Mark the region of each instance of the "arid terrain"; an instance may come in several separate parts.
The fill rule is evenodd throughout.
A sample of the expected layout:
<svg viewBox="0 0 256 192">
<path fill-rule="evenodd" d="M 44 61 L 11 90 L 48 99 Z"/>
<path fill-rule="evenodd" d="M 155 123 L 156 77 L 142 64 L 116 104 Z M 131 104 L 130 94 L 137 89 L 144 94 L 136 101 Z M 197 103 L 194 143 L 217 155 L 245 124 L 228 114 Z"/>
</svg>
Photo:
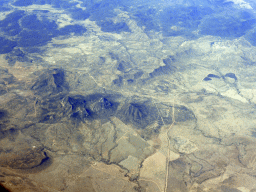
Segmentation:
<svg viewBox="0 0 256 192">
<path fill-rule="evenodd" d="M 92 0 L 93 1 L 18 0 L 0 2 L 0 161 L 0 183 L 11 192 L 58 192 L 196 192 L 256 192 L 256 187 L 256 47 L 255 3 L 248 1 L 134 1 L 125 2 Z"/>
</svg>

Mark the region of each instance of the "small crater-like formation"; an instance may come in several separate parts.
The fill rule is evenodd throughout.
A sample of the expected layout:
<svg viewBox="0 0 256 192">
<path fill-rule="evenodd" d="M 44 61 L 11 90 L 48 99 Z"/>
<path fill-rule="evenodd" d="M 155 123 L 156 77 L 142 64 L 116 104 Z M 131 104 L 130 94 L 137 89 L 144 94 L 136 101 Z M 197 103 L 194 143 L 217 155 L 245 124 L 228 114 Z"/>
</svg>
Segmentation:
<svg viewBox="0 0 256 192">
<path fill-rule="evenodd" d="M 44 151 L 40 149 L 32 149 L 30 150 L 28 149 L 23 151 L 17 152 L 12 151 L 0 156 L 0 166 L 5 167 L 9 167 L 15 169 L 30 169 L 39 166 L 44 162 L 49 159 Z"/>
</svg>

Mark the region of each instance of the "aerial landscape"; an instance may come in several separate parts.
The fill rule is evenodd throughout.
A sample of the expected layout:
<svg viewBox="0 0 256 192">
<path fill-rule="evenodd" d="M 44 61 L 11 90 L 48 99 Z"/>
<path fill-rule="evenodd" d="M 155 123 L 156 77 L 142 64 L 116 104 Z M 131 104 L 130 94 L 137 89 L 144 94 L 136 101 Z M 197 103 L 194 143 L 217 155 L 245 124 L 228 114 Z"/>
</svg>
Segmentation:
<svg viewBox="0 0 256 192">
<path fill-rule="evenodd" d="M 6 191 L 17 192 L 184 192 L 256 192 L 256 12 L 256 2 L 252 0 L 134 0 L 127 1 L 112 0 L 1 0 L 0 5 L 0 184 Z"/>
</svg>

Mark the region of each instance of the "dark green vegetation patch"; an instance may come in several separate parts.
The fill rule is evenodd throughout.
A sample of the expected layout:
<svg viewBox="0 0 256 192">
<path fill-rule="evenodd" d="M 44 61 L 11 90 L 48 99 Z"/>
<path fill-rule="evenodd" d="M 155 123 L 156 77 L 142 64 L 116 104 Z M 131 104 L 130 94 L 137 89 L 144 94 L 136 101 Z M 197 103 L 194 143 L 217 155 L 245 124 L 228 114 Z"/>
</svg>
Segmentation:
<svg viewBox="0 0 256 192">
<path fill-rule="evenodd" d="M 76 35 L 81 35 L 87 31 L 85 27 L 76 24 L 74 25 L 69 25 L 59 29 L 57 24 L 53 21 L 52 21 L 45 17 L 41 17 L 43 18 L 39 20 L 36 14 L 26 15 L 24 11 L 14 11 L 6 16 L 4 20 L 0 21 L 0 30 L 7 36 L 13 36 L 12 40 L 10 40 L 5 37 L 0 37 L 0 54 L 5 54 L 11 52 L 15 46 L 26 48 L 25 50 L 28 52 L 42 52 L 36 48 L 42 46 L 43 46 L 50 42 L 54 37 L 70 35 L 72 32 Z M 12 66 L 18 58 L 12 58 L 12 54 L 10 54 L 7 59 Z M 19 58 L 21 62 L 22 61 L 28 61 L 27 59 L 23 59 Z M 35 48 L 35 51 L 31 50 Z"/>
</svg>

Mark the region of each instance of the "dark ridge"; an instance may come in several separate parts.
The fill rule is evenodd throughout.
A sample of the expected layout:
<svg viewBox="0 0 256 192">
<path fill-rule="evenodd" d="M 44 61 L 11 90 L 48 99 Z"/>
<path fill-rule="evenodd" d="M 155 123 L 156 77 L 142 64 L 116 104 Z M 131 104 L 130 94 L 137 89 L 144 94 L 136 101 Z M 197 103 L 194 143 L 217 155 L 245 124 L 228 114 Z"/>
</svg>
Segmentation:
<svg viewBox="0 0 256 192">
<path fill-rule="evenodd" d="M 103 109 L 108 109 L 112 107 L 113 106 L 112 102 L 111 102 L 107 99 L 103 97 L 104 98 L 102 98 L 97 102 L 96 103 L 94 107 L 95 111 L 101 111 Z"/>
<path fill-rule="evenodd" d="M 235 74 L 233 73 L 228 73 L 224 76 L 227 77 L 229 77 L 234 79 L 237 80 L 237 78 Z"/>
<path fill-rule="evenodd" d="M 91 105 L 91 109 L 96 117 L 101 119 L 105 119 L 111 116 L 115 115 L 117 108 L 119 104 L 115 102 L 110 101 L 110 100 L 105 97 L 101 97 L 101 98 Z"/>
<path fill-rule="evenodd" d="M 160 66 L 160 67 L 156 69 L 151 73 L 149 73 L 149 74 L 151 78 L 163 75 L 166 75 L 175 71 L 176 68 L 174 66 L 173 68 L 168 66 Z"/>
<path fill-rule="evenodd" d="M 44 152 L 44 154 L 45 158 L 43 158 L 40 164 L 34 167 L 27 169 L 18 170 L 23 172 L 21 173 L 25 172 L 23 173 L 33 173 L 31 174 L 37 173 L 47 168 L 52 164 L 53 160 L 52 158 L 48 156 L 46 152 Z"/>
<path fill-rule="evenodd" d="M 207 77 L 210 78 L 221 78 L 217 75 L 211 74 L 208 74 Z"/>
<path fill-rule="evenodd" d="M 154 122 L 154 121 L 158 119 L 158 114 L 157 110 L 153 107 L 147 106 L 146 104 L 138 103 L 127 103 L 129 104 L 125 104 L 117 113 L 117 116 L 126 124 L 131 124 L 135 126 L 135 127 L 139 129 L 143 129 Z"/>
<path fill-rule="evenodd" d="M 44 152 L 45 158 L 43 159 L 42 160 L 40 164 L 38 165 L 40 166 L 48 161 L 49 161 L 50 158 L 47 156 L 46 152 Z"/>
<path fill-rule="evenodd" d="M 212 78 L 206 77 L 202 80 L 207 81 L 213 80 L 211 79 Z"/>
<path fill-rule="evenodd" d="M 41 95 L 50 94 L 56 94 L 61 92 L 65 92 L 69 89 L 66 81 L 65 80 L 65 74 L 63 70 L 61 69 L 51 69 L 53 70 L 48 70 L 43 73 L 43 74 L 39 76 L 38 80 L 32 85 L 31 89 L 35 91 L 36 91 L 36 93 Z"/>
<path fill-rule="evenodd" d="M 79 107 L 85 108 L 86 106 L 86 101 L 84 97 L 79 95 L 75 96 L 69 96 L 68 99 L 68 103 L 72 106 L 72 110 L 75 110 Z"/>
<path fill-rule="evenodd" d="M 86 107 L 86 102 L 87 104 L 85 97 L 80 95 L 76 95 L 74 96 L 68 96 L 67 101 L 71 106 L 71 111 L 69 112 L 70 114 L 69 116 L 75 120 L 82 121 L 87 118 L 91 118 L 92 116 L 91 110 Z"/>
<path fill-rule="evenodd" d="M 54 82 L 59 89 L 62 85 L 63 87 L 63 85 L 65 81 L 64 75 L 64 71 L 63 70 L 55 69 L 54 70 L 53 76 L 54 78 Z"/>
<path fill-rule="evenodd" d="M 111 94 L 99 93 L 96 93 L 92 94 L 85 96 L 87 102 L 89 106 L 96 102 L 98 102 L 100 99 L 105 98 L 112 103 L 113 103 L 112 101 L 116 99 L 121 97 L 121 95 L 119 94 Z"/>
<path fill-rule="evenodd" d="M 146 111 L 145 106 L 134 103 L 130 103 L 132 104 L 129 104 L 128 108 L 124 111 L 124 115 L 129 117 L 131 121 L 140 122 L 145 118 L 147 117 L 147 109 Z"/>
<path fill-rule="evenodd" d="M 57 122 L 62 118 L 60 117 L 59 117 L 55 114 L 45 114 L 47 115 L 42 115 L 41 118 L 41 120 L 39 120 L 39 123 L 42 123 L 53 124 Z"/>
<path fill-rule="evenodd" d="M 177 68 L 174 66 L 172 64 L 174 60 L 171 56 L 170 58 L 164 59 L 163 60 L 163 64 L 164 62 L 165 66 L 160 66 L 160 67 L 155 69 L 152 73 L 149 73 L 149 74 L 151 78 L 158 76 L 170 74 L 176 71 Z"/>
<path fill-rule="evenodd" d="M 39 122 L 43 123 L 52 124 L 60 121 L 64 118 L 70 118 L 73 122 L 78 123 L 82 121 L 96 119 L 100 119 L 105 120 L 112 116 L 116 114 L 117 106 L 118 108 L 119 103 L 110 100 L 115 98 L 115 95 L 94 94 L 85 96 L 79 95 L 68 95 L 64 94 L 51 95 L 46 97 L 42 100 L 37 102 L 37 106 L 38 116 Z"/>
<path fill-rule="evenodd" d="M 66 117 L 78 120 L 83 120 L 84 118 L 89 116 L 90 114 L 89 110 L 86 109 L 85 101 L 84 97 L 79 95 L 73 96 L 66 96 L 66 94 L 59 94 L 59 95 L 47 97 L 42 101 L 40 102 L 38 107 L 37 108 L 40 113 L 39 117 L 39 122 L 44 123 L 52 124 L 58 122 L 63 118 Z"/>
<path fill-rule="evenodd" d="M 6 161 L 1 161 L 1 166 L 4 167 L 9 167 L 13 169 L 24 170 L 30 170 L 35 168 L 41 165 L 43 160 L 43 159 L 47 158 L 46 153 L 41 150 L 43 149 L 26 149 L 18 152 L 12 151 L 8 152 L 11 153 L 13 153 L 14 157 L 15 158 L 10 158 Z"/>
</svg>

